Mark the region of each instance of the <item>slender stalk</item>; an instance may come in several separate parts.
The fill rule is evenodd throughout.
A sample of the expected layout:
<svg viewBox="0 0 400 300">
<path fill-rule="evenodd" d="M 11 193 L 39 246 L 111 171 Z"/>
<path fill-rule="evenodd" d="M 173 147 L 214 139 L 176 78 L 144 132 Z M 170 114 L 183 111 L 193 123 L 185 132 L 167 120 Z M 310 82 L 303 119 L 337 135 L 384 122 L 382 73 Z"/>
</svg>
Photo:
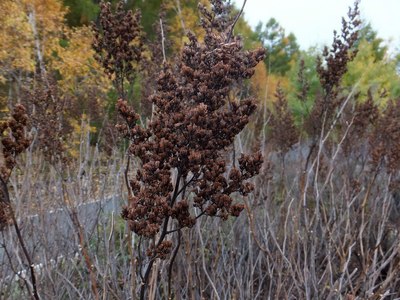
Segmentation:
<svg viewBox="0 0 400 300">
<path fill-rule="evenodd" d="M 164 34 L 162 18 L 160 18 L 159 23 L 160 21 L 161 37 L 162 50 L 163 58 L 163 63 L 167 62 L 166 61 L 165 44 L 165 38 Z"/>
<path fill-rule="evenodd" d="M 143 300 L 145 299 L 145 294 L 148 286 L 148 282 L 152 267 L 156 258 L 156 256 L 154 256 L 150 261 L 146 269 L 145 274 L 143 278 L 141 287 L 140 292 L 140 299 Z M 173 197 L 172 195 L 170 206 L 172 207 L 174 204 L 179 195 L 181 194 L 183 190 L 179 188 L 182 175 L 180 170 L 178 170 L 178 172 L 174 190 Z M 170 217 L 167 217 L 164 222 L 162 230 L 159 238 L 157 243 L 156 244 L 156 248 L 163 242 L 165 238 L 168 233 L 168 225 Z"/>
<path fill-rule="evenodd" d="M 230 30 L 229 34 L 227 38 L 227 42 L 229 42 L 232 36 L 234 28 L 239 19 L 242 14 L 244 10 L 244 8 L 246 4 L 247 0 L 244 0 L 243 4 L 240 11 L 237 15 L 230 29 Z"/>
<path fill-rule="evenodd" d="M 95 299 L 99 300 L 99 295 L 97 287 L 96 278 L 93 265 L 88 251 L 88 247 L 85 239 L 82 227 L 80 223 L 76 207 L 72 206 L 66 191 L 65 183 L 63 181 L 62 187 L 64 198 L 65 203 L 70 207 L 70 217 L 75 228 L 75 232 L 78 237 L 79 242 L 86 266 L 88 270 L 91 284 L 92 293 Z"/>
<path fill-rule="evenodd" d="M 172 299 L 171 285 L 172 273 L 172 268 L 176 257 L 180 247 L 181 243 L 181 232 L 179 229 L 178 234 L 178 243 L 175 248 L 172 256 L 171 259 L 168 271 L 168 299 Z"/>
<path fill-rule="evenodd" d="M 8 211 L 12 219 L 13 225 L 16 232 L 19 243 L 23 251 L 25 257 L 29 265 L 31 277 L 32 287 L 32 293 L 31 298 L 36 300 L 40 300 L 37 290 L 37 285 L 35 273 L 33 264 L 29 252 L 28 252 L 23 238 L 15 216 L 14 210 L 12 208 L 9 196 L 8 188 L 6 183 L 0 175 L 1 188 L 3 193 L 4 199 L 4 200 L 8 205 Z M 27 284 L 28 293 L 30 294 L 31 293 L 29 288 Z"/>
<path fill-rule="evenodd" d="M 128 157 L 126 165 L 124 172 L 124 176 L 125 182 L 127 189 L 129 197 L 130 196 L 132 196 L 132 190 L 130 186 L 128 176 L 130 164 L 130 158 L 131 158 L 128 152 Z M 130 197 L 127 198 L 130 199 Z"/>
<path fill-rule="evenodd" d="M 155 261 L 156 257 L 153 257 L 149 262 L 149 263 L 146 270 L 142 283 L 140 291 L 140 300 L 145 300 L 145 294 L 148 286 L 148 282 L 149 276 L 151 272 L 152 267 Z"/>
</svg>

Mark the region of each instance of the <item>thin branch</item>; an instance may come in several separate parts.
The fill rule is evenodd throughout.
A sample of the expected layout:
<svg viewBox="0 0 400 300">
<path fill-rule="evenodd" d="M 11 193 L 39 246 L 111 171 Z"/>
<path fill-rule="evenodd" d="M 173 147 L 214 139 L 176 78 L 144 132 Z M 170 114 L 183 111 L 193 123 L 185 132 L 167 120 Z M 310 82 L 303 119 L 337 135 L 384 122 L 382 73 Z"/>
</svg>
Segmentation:
<svg viewBox="0 0 400 300">
<path fill-rule="evenodd" d="M 161 41 L 162 49 L 163 59 L 163 63 L 167 62 L 166 61 L 165 44 L 165 38 L 164 34 L 162 18 L 159 19 L 160 24 L 161 34 Z"/>
<path fill-rule="evenodd" d="M 124 176 L 125 182 L 128 192 L 128 203 L 130 198 L 131 199 L 132 194 L 132 190 L 129 181 L 128 176 L 130 164 L 130 158 L 129 149 L 128 151 L 128 157 L 126 165 L 124 172 Z"/>
<path fill-rule="evenodd" d="M 179 227 L 174 229 L 173 229 L 166 232 L 166 234 L 174 233 L 175 232 L 179 231 L 185 228 L 186 227 Z M 195 217 L 195 220 L 199 219 L 199 218 L 205 214 L 205 211 L 201 211 L 201 213 Z"/>
<path fill-rule="evenodd" d="M 1 175 L 0 177 L 1 189 L 2 189 L 3 195 L 5 199 L 5 202 L 8 203 L 8 210 L 13 222 L 13 225 L 15 229 L 18 239 L 19 242 L 29 266 L 31 275 L 32 287 L 33 287 L 32 296 L 33 299 L 38 300 L 40 299 L 37 290 L 36 276 L 35 275 L 34 266 L 31 258 L 30 255 L 27 250 L 26 246 L 16 219 L 15 214 L 12 208 L 10 201 L 8 189 L 6 182 L 3 179 Z M 30 290 L 28 289 L 29 294 L 30 294 Z"/>
<path fill-rule="evenodd" d="M 244 8 L 246 4 L 247 0 L 244 0 L 243 4 L 240 11 L 237 15 L 230 29 L 230 31 L 227 38 L 227 42 L 229 42 L 233 34 L 233 31 L 235 26 L 238 21 L 244 10 Z"/>
<path fill-rule="evenodd" d="M 173 252 L 170 263 L 168 271 L 168 299 L 172 299 L 171 286 L 172 272 L 172 268 L 176 257 L 180 247 L 181 243 L 181 232 L 179 229 L 178 234 L 178 242 Z"/>
</svg>

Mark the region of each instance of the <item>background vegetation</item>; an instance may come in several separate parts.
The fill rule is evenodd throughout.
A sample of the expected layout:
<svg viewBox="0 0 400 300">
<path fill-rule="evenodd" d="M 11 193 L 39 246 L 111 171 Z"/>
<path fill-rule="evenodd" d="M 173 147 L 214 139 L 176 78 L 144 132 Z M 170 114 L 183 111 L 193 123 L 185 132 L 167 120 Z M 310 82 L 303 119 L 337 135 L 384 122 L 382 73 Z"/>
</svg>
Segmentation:
<svg viewBox="0 0 400 300">
<path fill-rule="evenodd" d="M 0 299 L 134 299 L 138 297 L 153 299 L 327 299 L 399 299 L 400 243 L 399 229 L 400 211 L 400 98 L 399 53 L 390 53 L 385 43 L 367 21 L 360 21 L 356 2 L 330 47 L 301 50 L 293 33 L 287 33 L 275 18 L 265 21 L 252 29 L 240 15 L 240 8 L 226 7 L 220 1 L 164 0 L 112 2 L 107 9 L 95 0 L 1 0 L 0 5 L 0 107 L 1 111 L 0 280 Z M 221 51 L 215 58 L 225 62 L 234 56 L 243 60 L 237 73 L 232 72 L 222 92 L 216 88 L 206 95 L 221 93 L 227 102 L 218 109 L 229 109 L 234 102 L 240 107 L 252 107 L 246 99 L 251 98 L 258 108 L 250 118 L 240 109 L 224 122 L 238 135 L 215 141 L 227 152 L 222 157 L 235 166 L 241 153 L 262 153 L 263 162 L 245 194 L 242 185 L 231 198 L 241 206 L 223 208 L 233 216 L 202 211 L 202 207 L 188 206 L 182 211 L 209 215 L 195 220 L 180 216 L 164 231 L 169 233 L 166 248 L 148 252 L 160 232 L 142 234 L 125 220 L 132 220 L 132 204 L 138 170 L 145 170 L 146 157 L 139 148 L 152 149 L 158 133 L 147 144 L 117 124 L 126 124 L 139 135 L 155 126 L 159 116 L 168 116 L 181 111 L 163 109 L 162 99 L 177 98 L 197 102 L 202 78 L 177 69 L 198 59 L 199 72 L 204 75 L 209 69 L 201 64 L 209 49 Z M 160 83 L 159 74 L 169 74 L 168 69 L 183 89 L 189 84 L 196 92 L 189 97 L 168 89 L 173 83 L 165 79 Z M 206 11 L 222 6 L 218 20 L 205 27 Z M 197 116 L 202 124 L 213 124 L 213 113 Z M 231 168 L 227 162 L 220 175 L 228 181 Z M 180 169 L 169 161 L 172 181 Z M 221 37 L 238 45 L 223 49 Z M 177 115 L 171 128 L 185 124 Z M 213 186 L 219 180 L 216 175 L 206 185 Z M 259 62 L 252 73 L 252 59 Z M 156 174 L 169 171 L 158 166 Z M 140 185 L 152 186 L 141 177 Z M 218 162 L 213 157 L 208 170 Z M 162 153 L 153 153 L 153 162 Z M 188 166 L 191 172 L 200 164 Z M 266 50 L 264 57 L 259 51 L 260 47 Z M 202 146 L 192 146 L 199 152 Z"/>
</svg>

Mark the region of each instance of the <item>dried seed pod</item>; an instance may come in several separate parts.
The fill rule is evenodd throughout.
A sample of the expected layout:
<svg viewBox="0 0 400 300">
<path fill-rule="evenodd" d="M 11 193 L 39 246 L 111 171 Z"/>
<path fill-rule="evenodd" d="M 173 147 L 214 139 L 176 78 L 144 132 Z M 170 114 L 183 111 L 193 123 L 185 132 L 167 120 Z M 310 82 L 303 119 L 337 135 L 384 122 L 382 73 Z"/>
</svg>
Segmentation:
<svg viewBox="0 0 400 300">
<path fill-rule="evenodd" d="M 262 154 L 242 155 L 239 160 L 239 167 L 227 175 L 227 149 L 232 145 L 236 135 L 240 133 L 249 121 L 249 117 L 257 108 L 253 99 L 236 99 L 231 96 L 233 88 L 252 76 L 254 67 L 263 59 L 264 50 L 243 51 L 241 39 L 230 35 L 233 23 L 228 6 L 223 1 L 213 0 L 211 10 L 201 7 L 202 25 L 206 33 L 204 42 L 200 42 L 192 33 L 187 34 L 189 39 L 175 65 L 165 63 L 158 76 L 156 91 L 150 98 L 155 108 L 155 113 L 147 128 L 140 127 L 137 114 L 122 100 L 118 101 L 117 107 L 126 124 L 120 127 L 124 136 L 130 139 L 129 152 L 137 157 L 143 166 L 136 172 L 133 187 L 135 194 L 123 211 L 123 218 L 127 220 L 132 230 L 141 236 L 155 238 L 160 231 L 162 238 L 166 233 L 166 224 L 172 219 L 178 228 L 192 227 L 200 215 L 216 216 L 224 220 L 230 215 L 237 216 L 244 207 L 234 203 L 233 193 L 247 195 L 252 189 L 252 185 L 246 181 L 259 172 L 262 162 Z M 148 250 L 150 256 L 164 258 L 166 251 L 156 250 L 164 243 L 161 239 L 156 247 Z M 194 215 L 193 207 L 200 209 L 199 215 Z"/>
<path fill-rule="evenodd" d="M 106 3 L 102 1 L 100 5 L 101 13 L 100 11 L 99 25 L 93 24 L 94 38 L 93 47 L 96 52 L 96 58 L 103 67 L 106 73 L 113 82 L 120 98 L 126 99 L 125 82 L 133 83 L 140 68 L 140 63 L 143 57 L 144 44 L 143 33 L 140 24 L 140 20 L 141 16 L 139 11 L 133 12 L 124 10 L 124 2 L 120 0 L 113 13 L 110 2 Z"/>
<path fill-rule="evenodd" d="M 26 127 L 29 125 L 25 107 L 21 104 L 17 104 L 14 109 L 9 119 L 0 124 L 1 144 L 0 174 L 1 178 L 0 201 L 0 231 L 6 225 L 11 224 L 12 220 L 10 213 L 10 205 L 8 197 L 8 191 L 6 191 L 8 181 L 12 171 L 16 165 L 16 157 L 26 150 L 30 146 L 31 140 L 26 134 Z"/>
</svg>

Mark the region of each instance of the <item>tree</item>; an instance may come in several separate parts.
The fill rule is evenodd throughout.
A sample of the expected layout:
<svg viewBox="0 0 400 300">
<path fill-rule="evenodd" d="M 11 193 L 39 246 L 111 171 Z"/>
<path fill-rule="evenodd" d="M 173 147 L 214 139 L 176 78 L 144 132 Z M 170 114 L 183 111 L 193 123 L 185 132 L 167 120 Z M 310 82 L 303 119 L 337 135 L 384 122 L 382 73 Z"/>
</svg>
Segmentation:
<svg viewBox="0 0 400 300">
<path fill-rule="evenodd" d="M 99 9 L 97 5 L 91 0 L 63 0 L 64 5 L 68 8 L 68 13 L 66 14 L 67 24 L 70 26 L 76 26 L 89 25 L 91 21 L 95 19 L 98 13 Z"/>
<path fill-rule="evenodd" d="M 371 97 L 375 101 L 377 105 L 381 107 L 385 106 L 389 99 L 397 99 L 400 95 L 400 90 L 399 86 L 400 78 L 397 69 L 397 62 L 396 57 L 391 57 L 388 52 L 388 46 L 384 44 L 383 39 L 379 37 L 377 33 L 372 27 L 370 23 L 363 23 L 359 33 L 358 39 L 355 45 L 358 51 L 358 53 L 354 60 L 348 66 L 348 70 L 343 79 L 343 87 L 349 89 L 357 85 L 357 91 L 360 92 L 360 101 L 364 101 Z"/>
<path fill-rule="evenodd" d="M 169 24 L 170 29 L 170 33 L 169 37 L 173 43 L 171 48 L 172 52 L 179 52 L 183 47 L 185 42 L 188 42 L 187 35 L 189 31 L 193 32 L 199 39 L 203 38 L 205 33 L 202 27 L 198 26 L 200 22 L 199 15 L 197 11 L 197 7 L 199 3 L 205 5 L 207 1 L 188 0 L 184 1 L 178 0 L 168 0 L 164 2 L 165 4 L 165 8 L 167 12 L 167 24 Z"/>
<path fill-rule="evenodd" d="M 368 23 L 364 21 L 361 25 L 361 27 L 359 33 L 358 40 L 356 43 L 356 49 L 360 46 L 363 41 L 366 41 L 371 46 L 373 53 L 375 61 L 380 61 L 384 59 L 387 54 L 388 49 L 387 45 L 384 44 L 384 40 L 382 38 L 378 37 L 378 35 L 377 31 L 373 29 L 371 23 L 368 22 Z"/>
<path fill-rule="evenodd" d="M 87 115 L 91 122 L 101 122 L 104 112 L 107 108 L 108 101 L 105 101 L 108 93 L 112 86 L 111 82 L 101 69 L 100 65 L 94 58 L 95 52 L 91 45 L 94 37 L 90 27 L 82 26 L 81 27 L 71 28 L 66 27 L 63 33 L 62 46 L 58 47 L 53 60 L 48 65 L 52 74 L 56 74 L 60 95 L 71 103 L 70 112 L 69 116 L 73 119 L 80 121 L 82 114 Z"/>
<path fill-rule="evenodd" d="M 22 9 L 22 5 L 18 2 L 7 0 L 0 2 L 0 77 L 1 81 L 5 80 L 4 76 L 8 77 L 8 73 L 13 69 L 17 69 L 25 71 L 32 71 L 34 68 L 34 64 L 32 60 L 33 52 L 33 47 L 32 31 L 29 25 L 27 13 Z"/>
<path fill-rule="evenodd" d="M 32 100 L 28 95 L 38 87 L 42 87 L 48 91 L 57 90 L 57 96 L 48 97 L 54 102 L 56 98 L 65 103 L 69 103 L 62 112 L 63 124 L 69 126 L 81 119 L 82 114 L 86 115 L 91 122 L 95 121 L 99 124 L 105 109 L 107 101 L 104 101 L 111 86 L 109 81 L 94 58 L 94 51 L 91 47 L 91 42 L 93 35 L 90 29 L 85 26 L 71 28 L 66 25 L 65 16 L 67 12 L 61 1 L 55 0 L 29 1 L 10 1 L 0 1 L 0 86 L 1 108 L 5 112 L 16 103 L 25 103 Z M 31 105 L 26 105 L 29 114 L 34 114 L 39 111 Z"/>
<path fill-rule="evenodd" d="M 305 51 L 301 51 L 299 54 L 299 60 L 287 74 L 289 82 L 288 87 L 288 102 L 291 110 L 292 110 L 297 125 L 302 123 L 304 119 L 308 117 L 317 95 L 321 93 L 321 86 L 316 69 L 317 63 L 317 58 L 320 53 L 317 48 L 312 47 Z"/>
<path fill-rule="evenodd" d="M 385 55 L 383 59 L 377 61 L 377 53 L 373 43 L 370 43 L 366 40 L 362 40 L 358 46 L 358 53 L 354 60 L 348 64 L 348 70 L 343 79 L 343 88 L 351 89 L 355 86 L 357 87 L 357 91 L 361 93 L 360 98 L 361 101 L 365 101 L 368 97 L 368 93 L 372 92 L 372 98 L 379 102 L 377 106 L 384 107 L 389 99 L 397 99 L 400 95 L 400 90 L 399 86 L 400 78 L 396 71 L 396 62 Z"/>
<path fill-rule="evenodd" d="M 20 1 L 5 0 L 0 2 L 0 109 L 7 112 L 11 106 L 11 98 L 19 94 L 19 87 L 13 83 L 20 81 L 23 74 L 33 72 L 35 68 L 32 30 L 28 21 L 28 16 L 22 6 Z"/>
<path fill-rule="evenodd" d="M 264 28 L 261 22 L 257 25 L 255 30 L 260 40 L 266 49 L 266 56 L 264 60 L 269 72 L 281 75 L 285 75 L 290 70 L 292 63 L 296 58 L 299 51 L 299 46 L 297 43 L 295 35 L 291 33 L 286 35 L 284 28 L 278 23 L 276 19 L 272 18 L 265 24 Z"/>
</svg>

